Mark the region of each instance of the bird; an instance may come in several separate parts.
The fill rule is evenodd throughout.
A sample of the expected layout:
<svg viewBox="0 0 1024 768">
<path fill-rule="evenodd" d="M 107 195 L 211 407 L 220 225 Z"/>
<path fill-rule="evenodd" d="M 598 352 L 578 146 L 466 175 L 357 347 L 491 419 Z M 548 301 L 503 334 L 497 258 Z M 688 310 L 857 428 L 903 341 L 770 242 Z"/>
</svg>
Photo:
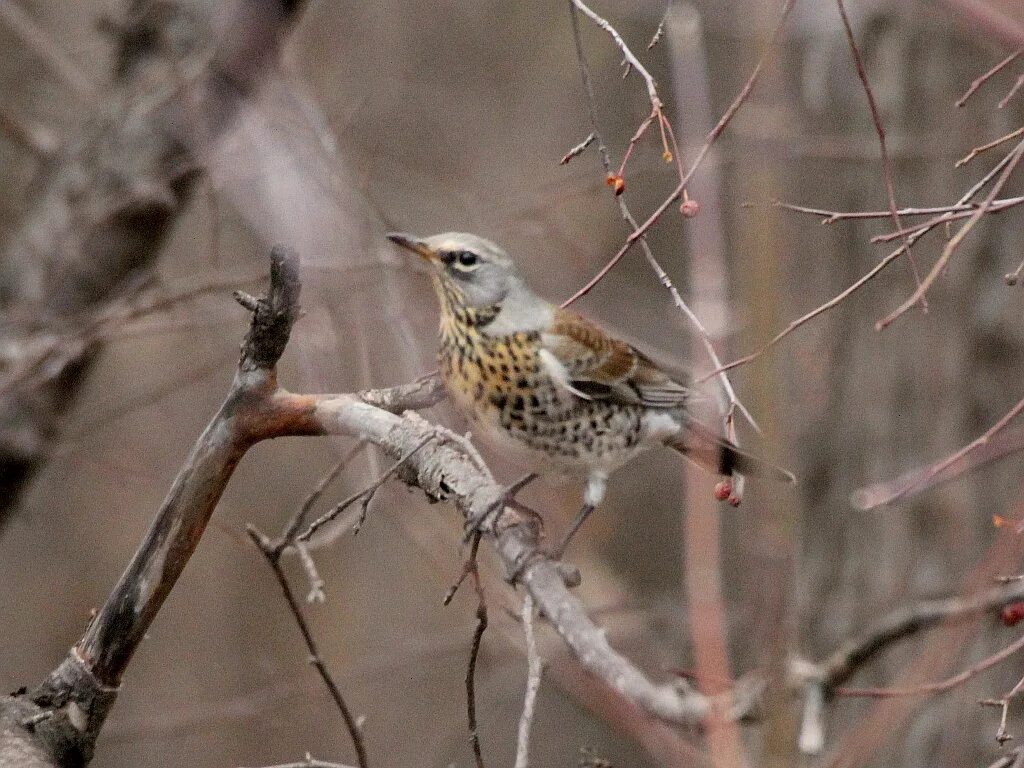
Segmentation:
<svg viewBox="0 0 1024 768">
<path fill-rule="evenodd" d="M 472 426 L 472 434 L 532 471 L 530 477 L 553 472 L 582 478 L 584 482 L 583 505 L 550 557 L 560 559 L 574 534 L 605 497 L 609 476 L 641 453 L 665 445 L 712 471 L 727 477 L 736 472 L 794 483 L 795 476 L 746 452 L 695 419 L 689 411 L 695 392 L 634 347 L 581 315 L 547 301 L 530 288 L 512 258 L 495 243 L 470 233 L 450 232 L 422 238 L 395 231 L 386 237 L 427 262 L 440 307 L 438 368 L 451 400 Z"/>
</svg>

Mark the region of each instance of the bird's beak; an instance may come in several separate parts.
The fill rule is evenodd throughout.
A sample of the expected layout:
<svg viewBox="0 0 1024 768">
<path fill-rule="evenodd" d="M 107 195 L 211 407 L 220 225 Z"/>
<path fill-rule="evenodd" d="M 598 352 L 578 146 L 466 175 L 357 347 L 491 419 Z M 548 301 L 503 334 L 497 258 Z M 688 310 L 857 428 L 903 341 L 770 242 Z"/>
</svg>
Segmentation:
<svg viewBox="0 0 1024 768">
<path fill-rule="evenodd" d="M 407 233 L 393 232 L 386 235 L 389 240 L 417 254 L 426 261 L 437 264 L 438 260 L 437 254 L 422 240 Z"/>
</svg>

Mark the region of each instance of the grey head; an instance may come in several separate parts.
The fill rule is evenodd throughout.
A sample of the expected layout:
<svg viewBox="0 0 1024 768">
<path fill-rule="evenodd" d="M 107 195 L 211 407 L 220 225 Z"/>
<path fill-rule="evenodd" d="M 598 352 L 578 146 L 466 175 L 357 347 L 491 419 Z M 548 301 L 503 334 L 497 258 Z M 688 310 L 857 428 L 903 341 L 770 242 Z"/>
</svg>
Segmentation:
<svg viewBox="0 0 1024 768">
<path fill-rule="evenodd" d="M 420 238 L 404 233 L 391 233 L 387 235 L 390 240 L 417 254 L 431 265 L 442 289 L 451 289 L 459 303 L 469 307 L 490 307 L 502 304 L 510 294 L 519 295 L 528 291 L 512 259 L 496 243 L 469 233 L 449 232 L 424 238 Z"/>
</svg>

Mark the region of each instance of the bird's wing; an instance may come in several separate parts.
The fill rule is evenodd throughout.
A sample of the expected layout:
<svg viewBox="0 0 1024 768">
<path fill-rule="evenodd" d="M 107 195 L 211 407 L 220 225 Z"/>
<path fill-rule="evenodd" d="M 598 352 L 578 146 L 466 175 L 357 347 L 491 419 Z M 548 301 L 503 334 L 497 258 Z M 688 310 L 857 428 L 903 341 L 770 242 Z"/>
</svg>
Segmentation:
<svg viewBox="0 0 1024 768">
<path fill-rule="evenodd" d="M 691 397 L 692 391 L 669 376 L 648 358 L 627 343 L 613 337 L 591 322 L 570 311 L 557 309 L 551 326 L 542 336 L 541 360 L 548 372 L 557 383 L 580 398 L 669 409 L 683 407 Z"/>
</svg>

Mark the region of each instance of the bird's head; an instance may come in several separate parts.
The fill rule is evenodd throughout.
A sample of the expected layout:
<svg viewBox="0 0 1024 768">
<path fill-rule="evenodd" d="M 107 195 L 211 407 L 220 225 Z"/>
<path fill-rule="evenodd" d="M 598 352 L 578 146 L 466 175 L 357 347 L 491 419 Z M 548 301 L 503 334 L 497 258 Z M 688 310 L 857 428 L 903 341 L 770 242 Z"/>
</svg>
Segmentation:
<svg viewBox="0 0 1024 768">
<path fill-rule="evenodd" d="M 451 232 L 423 238 L 419 238 L 405 233 L 391 233 L 386 236 L 393 242 L 417 254 L 431 266 L 442 302 L 448 301 L 469 308 L 494 307 L 500 305 L 512 290 L 523 285 L 523 281 L 513 261 L 501 248 L 494 243 L 478 236 L 466 233 Z"/>
</svg>

